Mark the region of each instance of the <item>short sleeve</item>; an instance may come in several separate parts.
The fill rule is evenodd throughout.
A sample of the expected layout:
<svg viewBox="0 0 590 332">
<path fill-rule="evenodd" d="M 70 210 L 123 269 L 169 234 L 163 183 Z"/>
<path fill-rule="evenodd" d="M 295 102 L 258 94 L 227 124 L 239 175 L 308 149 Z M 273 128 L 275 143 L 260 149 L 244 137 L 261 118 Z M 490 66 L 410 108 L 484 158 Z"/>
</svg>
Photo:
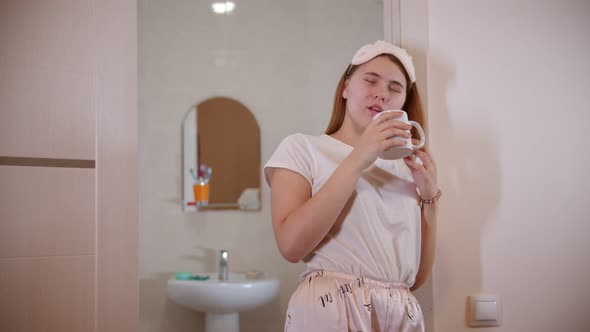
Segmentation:
<svg viewBox="0 0 590 332">
<path fill-rule="evenodd" d="M 292 134 L 294 135 L 287 136 L 279 145 L 271 157 L 264 166 L 264 177 L 270 188 L 270 169 L 275 168 L 285 168 L 300 174 L 312 185 L 312 176 L 311 171 L 312 157 L 307 140 L 303 134 Z"/>
</svg>

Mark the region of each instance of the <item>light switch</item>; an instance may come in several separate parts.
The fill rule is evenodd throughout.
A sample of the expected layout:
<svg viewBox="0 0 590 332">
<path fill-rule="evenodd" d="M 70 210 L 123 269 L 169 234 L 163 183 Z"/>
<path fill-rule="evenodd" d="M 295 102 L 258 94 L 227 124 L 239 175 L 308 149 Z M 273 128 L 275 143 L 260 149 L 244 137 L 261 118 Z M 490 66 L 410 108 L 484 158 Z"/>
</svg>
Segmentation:
<svg viewBox="0 0 590 332">
<path fill-rule="evenodd" d="M 498 320 L 498 309 L 496 301 L 475 301 L 475 318 L 477 321 L 490 320 Z"/>
<path fill-rule="evenodd" d="M 495 326 L 500 325 L 501 312 L 500 309 L 500 301 L 495 295 L 478 295 L 476 296 L 470 296 L 470 326 Z"/>
</svg>

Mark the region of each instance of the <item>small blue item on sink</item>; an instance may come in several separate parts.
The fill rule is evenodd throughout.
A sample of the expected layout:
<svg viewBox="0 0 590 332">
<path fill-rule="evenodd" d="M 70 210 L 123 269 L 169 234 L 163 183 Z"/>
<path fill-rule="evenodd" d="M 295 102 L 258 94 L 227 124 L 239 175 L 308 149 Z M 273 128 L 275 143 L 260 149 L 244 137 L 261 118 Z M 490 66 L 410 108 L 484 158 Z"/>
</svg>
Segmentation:
<svg viewBox="0 0 590 332">
<path fill-rule="evenodd" d="M 175 275 L 176 280 L 191 280 L 193 277 L 192 273 L 190 272 L 176 272 Z"/>
</svg>

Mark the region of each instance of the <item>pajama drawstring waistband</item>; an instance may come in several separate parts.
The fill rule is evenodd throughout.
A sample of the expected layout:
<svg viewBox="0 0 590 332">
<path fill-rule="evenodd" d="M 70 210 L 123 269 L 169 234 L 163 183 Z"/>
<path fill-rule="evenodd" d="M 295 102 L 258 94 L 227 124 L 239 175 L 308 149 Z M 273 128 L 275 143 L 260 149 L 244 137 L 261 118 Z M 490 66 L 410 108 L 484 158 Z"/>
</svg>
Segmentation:
<svg viewBox="0 0 590 332">
<path fill-rule="evenodd" d="M 312 271 L 306 274 L 302 277 L 302 280 L 306 280 L 309 282 L 316 278 L 325 277 L 329 277 L 337 279 L 344 280 L 351 282 L 358 283 L 373 285 L 379 287 L 389 289 L 400 289 L 404 290 L 409 291 L 409 286 L 403 283 L 395 282 L 385 282 L 376 280 L 361 276 L 356 276 L 343 273 L 339 272 L 320 270 L 315 270 L 317 271 Z"/>
</svg>

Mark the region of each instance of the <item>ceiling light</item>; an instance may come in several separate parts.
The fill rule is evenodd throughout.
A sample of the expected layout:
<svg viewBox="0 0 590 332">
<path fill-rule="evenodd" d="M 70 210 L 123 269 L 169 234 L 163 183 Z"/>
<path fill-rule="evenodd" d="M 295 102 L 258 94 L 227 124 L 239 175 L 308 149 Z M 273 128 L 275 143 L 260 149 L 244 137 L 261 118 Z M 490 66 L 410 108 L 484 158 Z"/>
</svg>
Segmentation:
<svg viewBox="0 0 590 332">
<path fill-rule="evenodd" d="M 212 4 L 212 8 L 215 13 L 218 14 L 223 14 L 228 13 L 234 10 L 235 6 L 234 2 L 228 1 L 224 2 L 217 2 Z"/>
</svg>

